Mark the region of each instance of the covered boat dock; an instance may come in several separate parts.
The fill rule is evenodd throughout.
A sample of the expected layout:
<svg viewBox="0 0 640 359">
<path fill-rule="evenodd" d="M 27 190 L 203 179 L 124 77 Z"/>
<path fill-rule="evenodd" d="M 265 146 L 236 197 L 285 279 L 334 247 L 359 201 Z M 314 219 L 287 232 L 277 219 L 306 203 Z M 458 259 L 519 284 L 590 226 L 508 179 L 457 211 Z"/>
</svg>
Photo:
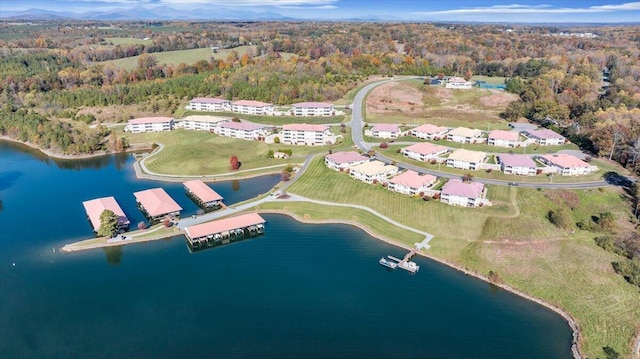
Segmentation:
<svg viewBox="0 0 640 359">
<path fill-rule="evenodd" d="M 258 213 L 249 213 L 234 217 L 208 222 L 184 228 L 185 236 L 189 245 L 192 250 L 201 249 L 228 243 L 232 241 L 256 236 L 260 234 L 264 233 L 264 223 L 267 223 Z"/>
<path fill-rule="evenodd" d="M 222 199 L 223 201 L 223 197 L 216 192 L 201 180 L 192 180 L 183 183 L 188 196 L 193 200 L 201 207 L 206 210 L 210 210 L 217 209 L 223 206 Z"/>
<path fill-rule="evenodd" d="M 137 192 L 134 193 L 139 209 L 153 222 L 157 222 L 168 216 L 171 217 L 179 217 L 182 207 L 175 202 L 161 187 Z"/>
<path fill-rule="evenodd" d="M 118 218 L 118 224 L 117 222 L 118 231 L 126 231 L 130 224 L 129 220 L 124 213 L 124 212 L 113 196 L 108 197 L 104 197 L 86 201 L 82 203 L 85 209 L 88 218 L 93 228 L 94 232 L 98 232 L 100 228 L 101 224 L 100 216 L 105 210 L 109 210 L 115 213 Z"/>
</svg>

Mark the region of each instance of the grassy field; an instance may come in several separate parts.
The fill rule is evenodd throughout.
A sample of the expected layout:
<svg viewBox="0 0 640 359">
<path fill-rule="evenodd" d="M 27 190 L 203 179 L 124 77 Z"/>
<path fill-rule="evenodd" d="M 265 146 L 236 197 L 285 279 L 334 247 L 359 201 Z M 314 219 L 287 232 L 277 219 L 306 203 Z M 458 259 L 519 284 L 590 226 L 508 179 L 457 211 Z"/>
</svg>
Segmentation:
<svg viewBox="0 0 640 359">
<path fill-rule="evenodd" d="M 572 229 L 563 231 L 550 224 L 546 216 L 547 212 L 557 206 L 546 197 L 547 191 L 523 188 L 489 186 L 488 196 L 495 205 L 477 209 L 458 208 L 393 193 L 379 186 L 363 184 L 352 179 L 345 173 L 328 170 L 318 158 L 308 169 L 304 176 L 289 188 L 290 192 L 321 200 L 365 205 L 400 222 L 434 234 L 430 254 L 464 268 L 486 275 L 490 270 L 496 272 L 505 283 L 567 310 L 576 318 L 584 336 L 583 349 L 588 357 L 603 357 L 602 347 L 610 346 L 621 353 L 629 353 L 629 341 L 640 324 L 640 291 L 613 272 L 610 263 L 616 257 L 594 245 L 593 237 L 601 234 Z M 578 195 L 580 204 L 572 213 L 575 221 L 609 210 L 622 222 L 629 222 L 630 214 L 619 188 L 571 191 Z M 351 212 L 341 213 L 332 209 L 325 214 L 305 208 L 294 208 L 295 213 L 308 213 L 311 219 L 315 216 L 349 218 Z M 401 243 L 410 244 L 412 240 L 400 238 Z"/>
<path fill-rule="evenodd" d="M 489 84 L 504 84 L 506 79 L 505 77 L 500 77 L 480 76 L 474 76 L 469 80 L 474 81 L 483 81 Z"/>
<path fill-rule="evenodd" d="M 350 148 L 352 144 L 349 133 L 345 133 L 345 141 L 337 145 L 312 147 L 302 146 L 290 146 L 279 144 L 270 145 L 257 141 L 247 141 L 223 137 L 203 131 L 176 130 L 168 132 L 133 134 L 126 134 L 131 143 L 161 143 L 165 146 L 163 150 L 144 161 L 150 171 L 161 174 L 180 175 L 212 175 L 231 172 L 229 161 L 231 156 L 237 156 L 242 164 L 239 170 L 245 170 L 291 163 L 302 163 L 307 154 L 326 152 L 330 149 L 339 149 Z M 279 149 L 292 149 L 293 157 L 286 159 L 269 159 L 265 157 L 269 150 L 277 151 Z"/>
<path fill-rule="evenodd" d="M 220 50 L 214 54 L 210 48 L 202 48 L 186 50 L 159 52 L 150 54 L 157 58 L 158 64 L 177 65 L 181 63 L 192 64 L 198 61 L 203 60 L 209 61 L 212 57 L 226 60 L 229 55 L 232 51 L 236 51 L 240 57 L 251 50 L 254 55 L 257 48 L 254 46 L 242 46 L 237 48 Z M 97 64 L 108 65 L 129 70 L 136 68 L 139 56 L 130 57 L 121 59 L 99 62 Z"/>
<path fill-rule="evenodd" d="M 406 80 L 387 92 L 382 89 L 377 89 L 370 93 L 367 102 L 368 111 L 366 115 L 366 121 L 373 123 L 393 123 L 416 124 L 430 123 L 436 125 L 452 127 L 467 126 L 484 129 L 508 129 L 507 122 L 500 118 L 499 114 L 506 108 L 506 104 L 516 98 L 510 94 L 475 88 L 467 90 L 453 90 L 435 86 L 423 85 L 421 80 Z M 412 93 L 416 97 L 416 90 L 420 92 L 422 104 L 409 107 L 404 103 L 408 100 L 401 97 L 403 92 Z M 384 98 L 384 105 L 379 103 L 379 98 Z"/>
</svg>

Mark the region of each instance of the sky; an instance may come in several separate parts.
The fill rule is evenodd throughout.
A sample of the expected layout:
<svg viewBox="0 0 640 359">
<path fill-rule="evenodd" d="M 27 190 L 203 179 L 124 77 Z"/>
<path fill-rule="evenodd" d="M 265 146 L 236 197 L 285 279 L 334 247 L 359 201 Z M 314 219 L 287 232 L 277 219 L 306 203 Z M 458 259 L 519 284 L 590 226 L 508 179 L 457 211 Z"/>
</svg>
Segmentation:
<svg viewBox="0 0 640 359">
<path fill-rule="evenodd" d="M 220 7 L 260 12 L 269 11 L 292 17 L 307 19 L 320 19 L 375 18 L 393 20 L 457 21 L 502 22 L 576 22 L 599 23 L 640 22 L 640 2 L 629 2 L 609 0 L 466 0 L 459 1 L 427 0 L 247 0 L 63 0 L 0 0 L 0 15 L 5 11 L 16 11 L 34 8 L 81 13 L 87 11 L 102 11 L 142 6 L 146 7 L 167 6 L 177 9 L 210 8 Z"/>
</svg>

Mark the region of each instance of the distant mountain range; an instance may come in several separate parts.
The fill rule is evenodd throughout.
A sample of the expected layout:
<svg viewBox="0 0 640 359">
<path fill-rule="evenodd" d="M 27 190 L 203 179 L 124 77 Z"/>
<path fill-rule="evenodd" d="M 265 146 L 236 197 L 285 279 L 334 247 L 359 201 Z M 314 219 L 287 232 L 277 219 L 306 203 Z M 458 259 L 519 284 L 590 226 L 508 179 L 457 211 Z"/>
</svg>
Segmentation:
<svg viewBox="0 0 640 359">
<path fill-rule="evenodd" d="M 0 18 L 4 19 L 29 20 L 62 20 L 66 19 L 85 20 L 140 20 L 144 21 L 161 20 L 296 20 L 292 18 L 273 12 L 257 12 L 242 10 L 234 10 L 223 8 L 180 10 L 165 6 L 161 6 L 150 8 L 139 6 L 137 7 L 107 11 L 93 11 L 80 13 L 70 12 L 52 11 L 40 9 L 30 9 L 22 11 L 4 11 L 0 12 Z"/>
</svg>

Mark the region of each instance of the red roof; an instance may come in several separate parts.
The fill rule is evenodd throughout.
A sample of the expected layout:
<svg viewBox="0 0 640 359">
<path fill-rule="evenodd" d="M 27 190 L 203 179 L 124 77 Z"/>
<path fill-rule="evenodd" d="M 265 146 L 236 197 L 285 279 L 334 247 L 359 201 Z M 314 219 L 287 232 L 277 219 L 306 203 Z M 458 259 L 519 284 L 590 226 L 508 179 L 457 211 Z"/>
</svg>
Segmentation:
<svg viewBox="0 0 640 359">
<path fill-rule="evenodd" d="M 412 188 L 418 188 L 432 184 L 436 180 L 435 176 L 427 174 L 421 175 L 417 172 L 410 170 L 406 171 L 390 179 L 390 183 L 402 185 Z"/>
<path fill-rule="evenodd" d="M 101 225 L 100 216 L 104 210 L 110 210 L 115 213 L 118 217 L 118 222 L 123 225 L 129 224 L 129 220 L 125 215 L 122 209 L 117 202 L 114 197 L 104 197 L 82 202 L 91 223 L 93 226 L 95 231 L 98 231 Z"/>
<path fill-rule="evenodd" d="M 451 195 L 460 197 L 473 198 L 479 198 L 482 194 L 484 187 L 483 183 L 475 182 L 464 182 L 459 179 L 450 179 L 443 187 L 441 191 L 441 195 Z"/>
<path fill-rule="evenodd" d="M 221 196 L 202 181 L 200 180 L 192 180 L 183 183 L 186 188 L 194 195 L 207 204 L 207 202 L 219 201 L 224 198 Z"/>
<path fill-rule="evenodd" d="M 298 131 L 305 131 L 322 132 L 326 131 L 329 127 L 330 126 L 325 125 L 303 124 L 286 124 L 282 126 L 283 130 Z"/>
<path fill-rule="evenodd" d="M 188 236 L 193 239 L 224 232 L 231 230 L 243 228 L 258 224 L 262 224 L 266 222 L 258 213 L 247 213 L 239 216 L 208 222 L 192 226 L 186 227 L 185 231 Z"/>
<path fill-rule="evenodd" d="M 519 135 L 517 132 L 500 130 L 494 130 L 489 133 L 488 138 L 491 139 L 495 139 L 509 141 L 518 141 L 519 139 Z"/>
<path fill-rule="evenodd" d="M 242 106 L 257 107 L 263 107 L 272 106 L 272 104 L 259 101 L 249 100 L 239 100 L 232 103 L 234 105 Z"/>
<path fill-rule="evenodd" d="M 498 154 L 499 162 L 506 166 L 515 167 L 531 167 L 535 168 L 536 165 L 532 158 L 526 155 L 520 154 Z"/>
<path fill-rule="evenodd" d="M 430 134 L 435 134 L 447 131 L 449 129 L 446 127 L 438 126 L 431 124 L 424 124 L 414 128 L 413 131 Z"/>
<path fill-rule="evenodd" d="M 230 102 L 229 100 L 219 98 L 203 97 L 195 97 L 197 98 L 193 98 L 190 102 L 199 103 L 218 103 L 218 104 Z"/>
<path fill-rule="evenodd" d="M 138 118 L 129 120 L 128 123 L 131 124 L 136 124 L 155 123 L 165 123 L 170 122 L 174 119 L 170 117 L 144 117 L 142 118 Z"/>
<path fill-rule="evenodd" d="M 161 188 L 150 189 L 133 193 L 137 200 L 143 207 L 148 214 L 153 217 L 161 216 L 162 215 L 180 211 L 183 209 Z"/>
<path fill-rule="evenodd" d="M 431 155 L 443 152 L 448 150 L 446 147 L 432 144 L 427 142 L 417 143 L 404 148 L 407 151 L 414 152 L 423 155 Z"/>
<path fill-rule="evenodd" d="M 538 129 L 525 131 L 533 137 L 541 139 L 564 139 L 564 136 L 561 135 L 549 129 L 544 128 L 540 129 Z"/>
<path fill-rule="evenodd" d="M 230 121 L 222 123 L 218 127 L 225 128 L 235 129 L 238 130 L 251 131 L 259 129 L 266 127 L 265 126 L 248 122 L 239 122 Z"/>
<path fill-rule="evenodd" d="M 377 124 L 373 126 L 372 131 L 385 132 L 399 132 L 400 130 L 398 125 L 396 124 Z"/>
<path fill-rule="evenodd" d="M 355 151 L 341 151 L 343 152 L 338 152 L 325 156 L 327 158 L 333 162 L 337 164 L 349 163 L 356 162 L 365 161 L 369 159 L 369 158 Z"/>
<path fill-rule="evenodd" d="M 572 168 L 587 167 L 591 167 L 590 164 L 572 155 L 566 154 L 548 154 L 546 155 L 542 155 L 539 157 L 543 158 L 550 163 L 559 167 L 564 168 Z"/>
<path fill-rule="evenodd" d="M 299 102 L 301 103 L 292 104 L 292 107 L 303 108 L 328 108 L 333 107 L 333 104 L 329 103 L 319 102 Z"/>
</svg>

